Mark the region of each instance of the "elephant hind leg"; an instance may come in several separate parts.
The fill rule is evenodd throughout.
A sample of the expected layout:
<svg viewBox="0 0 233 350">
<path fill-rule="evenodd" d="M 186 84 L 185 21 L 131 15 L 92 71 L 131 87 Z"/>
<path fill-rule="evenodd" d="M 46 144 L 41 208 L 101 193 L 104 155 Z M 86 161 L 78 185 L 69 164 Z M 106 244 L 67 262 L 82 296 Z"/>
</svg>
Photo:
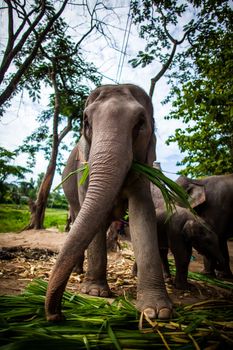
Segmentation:
<svg viewBox="0 0 233 350">
<path fill-rule="evenodd" d="M 84 280 L 81 285 L 81 289 L 80 289 L 82 293 L 87 294 L 94 296 L 107 297 L 111 295 L 110 289 L 107 282 L 107 261 L 106 238 L 106 233 L 108 225 L 103 225 L 90 244 L 87 250 L 87 261 L 88 265 L 85 279 Z"/>
</svg>

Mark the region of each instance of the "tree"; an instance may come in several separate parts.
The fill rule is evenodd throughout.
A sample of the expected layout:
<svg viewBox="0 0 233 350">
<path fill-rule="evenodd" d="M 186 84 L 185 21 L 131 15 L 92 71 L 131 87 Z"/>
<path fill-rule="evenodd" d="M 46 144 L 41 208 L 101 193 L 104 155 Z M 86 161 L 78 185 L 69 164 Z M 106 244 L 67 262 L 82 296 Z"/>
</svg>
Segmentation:
<svg viewBox="0 0 233 350">
<path fill-rule="evenodd" d="M 145 51 L 140 53 L 132 62 L 134 66 L 150 64 L 156 59 L 160 60 L 162 67 L 161 72 L 155 76 L 159 79 L 164 72 L 171 87 L 170 93 L 163 103 L 173 101 L 173 108 L 167 119 L 173 118 L 182 120 L 187 126 L 183 129 L 176 129 L 174 135 L 169 137 L 167 143 L 178 142 L 181 151 L 188 155 L 177 165 L 186 165 L 186 169 L 180 172 L 187 175 L 199 176 L 232 172 L 233 137 L 232 118 L 232 51 L 229 45 L 232 40 L 232 16 L 233 12 L 228 1 L 224 0 L 214 2 L 210 0 L 202 1 L 153 1 L 153 4 L 145 0 L 142 8 L 138 8 L 139 2 L 133 0 L 135 21 L 140 24 L 140 35 L 148 40 Z M 151 91 L 153 91 L 155 78 L 151 79 Z M 176 44 L 182 41 L 183 45 L 178 48 Z M 185 25 L 180 25 L 183 20 L 187 21 Z M 175 34 L 179 36 L 180 39 L 174 39 Z M 180 31 L 175 31 L 177 26 Z"/>
<path fill-rule="evenodd" d="M 25 177 L 25 173 L 30 172 L 30 170 L 24 167 L 17 165 L 11 164 L 14 160 L 16 156 L 16 153 L 14 152 L 9 151 L 2 147 L 0 147 L 0 202 L 4 202 L 4 197 L 6 194 L 9 187 L 8 183 L 6 181 L 8 177 L 14 177 L 17 179 L 24 179 Z"/>
<path fill-rule="evenodd" d="M 7 101 L 17 92 L 17 87 L 23 75 L 27 72 L 28 68 L 35 58 L 42 43 L 58 18 L 60 17 L 68 2 L 68 0 L 63 0 L 59 9 L 56 11 L 50 0 L 44 0 L 28 2 L 24 1 L 22 2 L 17 0 L 13 1 L 9 0 L 4 0 L 5 5 L 0 10 L 7 10 L 8 26 L 8 38 L 6 47 L 3 53 L 3 57 L 0 68 L 0 84 L 2 84 L 2 88 L 0 92 L 0 115 L 2 115 L 4 110 L 3 105 Z M 29 39 L 31 43 L 30 49 L 27 54 L 23 59 L 20 66 L 15 73 L 11 73 L 7 78 L 6 76 L 11 65 L 24 46 L 28 43 Z M 43 24 L 43 30 L 41 30 L 42 22 Z"/>
<path fill-rule="evenodd" d="M 172 104 L 172 109 L 167 119 L 173 118 L 182 120 L 186 126 L 185 130 L 177 129 L 174 135 L 170 136 L 166 143 L 177 142 L 181 151 L 186 153 L 185 157 L 177 164 L 187 166 L 180 173 L 196 177 L 208 175 L 217 175 L 233 172 L 233 89 L 232 82 L 233 60 L 233 52 L 229 46 L 233 39 L 232 23 L 227 31 L 221 31 L 213 33 L 207 38 L 205 38 L 205 47 L 195 46 L 192 53 L 195 57 L 195 67 L 196 75 L 179 88 L 173 88 L 172 93 L 175 99 Z"/>
<path fill-rule="evenodd" d="M 73 10 L 78 9 L 75 24 L 72 29 L 76 36 L 82 38 L 76 42 L 76 49 L 79 48 L 83 40 L 88 38 L 92 31 L 96 36 L 96 41 L 100 37 L 104 38 L 108 45 L 115 48 L 115 41 L 111 31 L 111 23 L 113 19 L 117 14 L 113 5 L 106 4 L 100 0 L 95 1 L 83 0 L 34 0 L 28 1 L 12 0 L 3 0 L 3 4 L 0 9 L 7 20 L 8 30 L 8 37 L 1 53 L 3 58 L 0 67 L 0 116 L 2 116 L 6 108 L 10 106 L 11 99 L 24 88 L 22 81 L 35 58 L 38 56 L 38 52 L 43 49 L 43 45 L 46 40 L 52 33 L 54 27 L 61 16 L 64 16 L 64 9 L 69 6 Z M 21 64 L 16 67 L 15 64 L 19 54 L 21 57 Z M 20 55 L 23 50 L 25 52 L 25 56 Z M 67 32 L 71 29 L 67 25 Z"/>
<path fill-rule="evenodd" d="M 53 93 L 50 97 L 50 108 L 42 113 L 37 119 L 41 124 L 37 130 L 27 137 L 22 146 L 18 148 L 17 152 L 28 152 L 32 161 L 34 161 L 36 153 L 40 150 L 44 151 L 49 163 L 37 195 L 36 201 L 30 200 L 31 220 L 28 229 L 42 229 L 43 225 L 45 211 L 56 168 L 57 161 L 59 154 L 59 147 L 65 137 L 71 130 L 77 134 L 80 130 L 81 120 L 85 100 L 89 93 L 89 88 L 83 83 L 88 81 L 95 85 L 100 84 L 101 79 L 95 68 L 92 64 L 85 62 L 77 45 L 66 32 L 67 24 L 60 18 L 53 27 L 53 30 L 47 38 L 38 52 L 37 56 L 20 83 L 28 89 L 30 96 L 34 99 L 39 97 L 43 83 L 53 88 Z M 28 48 L 26 45 L 16 60 L 16 66 L 20 66 L 22 57 L 27 53 Z M 30 49 L 30 40 L 29 42 L 29 51 Z"/>
<path fill-rule="evenodd" d="M 200 18 L 196 22 L 192 19 L 185 25 L 180 28 L 178 35 L 175 29 L 179 21 L 179 17 L 185 16 L 188 7 L 187 3 L 192 1 L 181 3 L 176 0 L 168 1 L 159 0 L 155 1 L 141 0 L 131 0 L 131 11 L 134 24 L 138 26 L 139 36 L 146 41 L 145 51 L 140 51 L 135 58 L 129 61 L 134 68 L 140 66 L 144 67 L 156 60 L 161 64 L 161 69 L 155 76 L 151 78 L 151 82 L 149 94 L 152 98 L 156 84 L 172 66 L 177 54 L 178 49 L 183 44 L 187 42 L 192 34 L 198 27 L 200 23 Z"/>
</svg>

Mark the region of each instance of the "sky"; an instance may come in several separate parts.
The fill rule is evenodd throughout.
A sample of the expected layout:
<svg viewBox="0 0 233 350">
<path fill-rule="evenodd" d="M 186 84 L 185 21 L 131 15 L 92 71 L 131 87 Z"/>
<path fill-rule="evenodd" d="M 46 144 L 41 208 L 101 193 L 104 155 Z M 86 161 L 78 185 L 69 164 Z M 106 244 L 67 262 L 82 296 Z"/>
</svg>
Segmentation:
<svg viewBox="0 0 233 350">
<path fill-rule="evenodd" d="M 31 133 L 37 125 L 35 120 L 36 116 L 46 108 L 48 103 L 49 90 L 44 88 L 41 97 L 40 103 L 33 103 L 29 98 L 26 92 L 18 95 L 12 100 L 12 104 L 5 114 L 0 122 L 0 146 L 12 151 L 22 143 L 23 139 Z M 111 23 L 111 31 L 115 41 L 114 45 L 118 50 L 112 48 L 107 45 L 106 41 L 99 37 L 89 37 L 87 41 L 83 43 L 83 52 L 85 56 L 97 66 L 99 70 L 104 76 L 102 83 L 105 84 L 111 83 L 111 79 L 116 80 L 118 71 L 119 63 L 122 58 L 120 51 L 122 47 L 126 26 L 128 10 L 127 5 L 129 1 L 125 0 L 121 1 L 118 0 L 116 5 L 124 7 L 120 10 L 120 16 L 113 16 L 108 19 Z M 175 164 L 182 159 L 184 155 L 181 155 L 177 145 L 173 143 L 169 147 L 165 143 L 169 135 L 172 135 L 177 127 L 183 127 L 180 121 L 174 120 L 165 120 L 164 117 L 169 111 L 170 105 L 162 105 L 161 101 L 167 96 L 169 89 L 165 78 L 161 78 L 157 84 L 152 101 L 154 108 L 154 114 L 156 129 L 157 146 L 156 147 L 157 161 L 161 163 L 162 169 L 168 177 L 174 179 L 178 178 L 177 171 L 181 169 Z M 145 43 L 139 38 L 135 29 L 133 30 L 131 26 L 126 53 L 119 81 L 121 83 L 132 83 L 140 86 L 149 92 L 150 83 L 150 79 L 157 74 L 161 67 L 158 63 L 154 63 L 144 68 L 138 67 L 134 69 L 128 62 L 131 58 L 135 57 L 137 52 L 144 47 Z M 84 32 L 86 27 L 85 18 L 81 17 L 77 12 L 77 8 L 69 6 L 64 13 L 67 22 L 73 28 L 70 33 L 73 39 L 80 37 L 80 33 Z M 32 176 L 35 180 L 38 174 L 45 171 L 47 163 L 41 153 L 37 158 L 33 173 L 27 176 L 28 180 Z M 6 16 L 0 16 L 0 23 L 2 30 L 0 36 L 0 42 L 2 48 L 7 37 Z M 26 165 L 26 156 L 21 156 L 15 160 L 15 164 L 20 165 Z M 53 187 L 60 183 L 60 175 L 57 174 L 54 179 Z M 66 142 L 71 142 L 68 136 Z"/>
</svg>

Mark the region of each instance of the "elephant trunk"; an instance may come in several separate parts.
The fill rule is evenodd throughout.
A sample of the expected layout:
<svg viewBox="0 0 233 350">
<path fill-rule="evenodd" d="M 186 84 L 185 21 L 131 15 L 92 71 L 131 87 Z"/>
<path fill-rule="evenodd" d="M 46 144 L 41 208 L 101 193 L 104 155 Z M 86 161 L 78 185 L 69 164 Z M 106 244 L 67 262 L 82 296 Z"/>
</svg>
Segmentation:
<svg viewBox="0 0 233 350">
<path fill-rule="evenodd" d="M 90 172 L 88 190 L 80 211 L 72 226 L 71 230 L 63 247 L 58 257 L 51 275 L 47 291 L 45 308 L 48 320 L 61 320 L 61 301 L 63 293 L 70 275 L 74 267 L 82 257 L 85 251 L 97 232 L 106 221 L 113 207 L 116 198 L 123 184 L 125 178 L 132 164 L 132 155 L 125 151 L 130 145 L 126 146 L 115 141 L 106 141 L 104 146 L 104 140 L 100 142 L 92 142 L 92 148 L 89 158 L 89 164 Z"/>
</svg>

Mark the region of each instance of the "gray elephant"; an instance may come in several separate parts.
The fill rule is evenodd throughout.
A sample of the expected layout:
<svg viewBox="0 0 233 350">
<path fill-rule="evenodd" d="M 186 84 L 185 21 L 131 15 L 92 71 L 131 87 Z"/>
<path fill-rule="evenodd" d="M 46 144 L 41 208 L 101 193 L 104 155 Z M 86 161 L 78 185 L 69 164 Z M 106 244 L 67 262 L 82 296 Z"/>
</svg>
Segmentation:
<svg viewBox="0 0 233 350">
<path fill-rule="evenodd" d="M 77 187 L 79 175 L 71 177 L 67 183 L 66 193 L 70 206 L 77 215 L 64 245 L 59 254 L 49 280 L 45 304 L 46 316 L 48 320 L 55 321 L 62 319 L 61 306 L 61 299 L 70 275 L 75 265 L 82 259 L 84 252 L 88 247 L 88 266 L 83 291 L 91 295 L 108 296 L 109 290 L 106 275 L 107 256 L 106 251 L 106 231 L 112 221 L 121 218 L 128 206 L 130 221 L 130 228 L 134 252 L 138 265 L 137 300 L 137 308 L 149 317 L 167 318 L 171 316 L 172 310 L 172 305 L 165 288 L 160 259 L 156 231 L 156 220 L 149 182 L 142 176 L 138 175 L 131 171 L 132 160 L 152 165 L 155 158 L 155 142 L 152 100 L 140 87 L 130 84 L 121 85 L 106 85 L 98 88 L 91 93 L 86 103 L 83 120 L 83 130 L 81 140 L 72 152 L 67 163 L 66 172 L 68 173 L 82 166 L 83 162 L 88 162 L 89 168 L 89 180 L 85 185 Z"/>
<path fill-rule="evenodd" d="M 156 209 L 157 225 L 158 237 L 160 252 L 163 268 L 165 278 L 171 278 L 168 260 L 168 249 L 169 247 L 174 256 L 176 269 L 175 282 L 175 287 L 182 290 L 190 289 L 191 285 L 187 282 L 188 272 L 188 268 L 192 253 L 192 248 L 195 248 L 202 255 L 215 261 L 215 268 L 217 268 L 223 264 L 223 258 L 221 254 L 217 236 L 204 221 L 203 219 L 195 216 L 187 209 L 176 206 L 172 215 L 168 219 L 166 210 L 160 207 Z"/>
<path fill-rule="evenodd" d="M 169 217 L 164 205 L 164 201 L 160 192 L 157 188 L 153 194 L 157 193 L 156 198 L 153 197 L 159 207 L 156 208 L 157 229 L 158 237 L 159 249 L 163 270 L 165 280 L 170 280 L 171 276 L 168 259 L 168 253 L 170 248 L 175 260 L 176 272 L 174 284 L 177 289 L 188 290 L 193 286 L 188 283 L 188 270 L 193 248 L 199 253 L 207 258 L 212 259 L 215 263 L 214 268 L 221 268 L 225 262 L 221 253 L 217 235 L 212 230 L 206 222 L 198 216 L 194 216 L 188 209 L 177 206 L 176 205 L 172 213 Z M 133 267 L 133 275 L 137 274 L 136 262 Z M 127 239 L 130 240 L 130 234 L 128 234 Z"/>
<path fill-rule="evenodd" d="M 191 198 L 191 204 L 199 216 L 205 220 L 216 233 L 218 236 L 220 248 L 222 254 L 224 258 L 224 264 L 222 270 L 215 270 L 215 263 L 214 259 L 208 258 L 204 258 L 204 273 L 206 274 L 215 276 L 215 272 L 218 277 L 231 278 L 233 277 L 230 267 L 229 260 L 229 255 L 227 243 L 228 238 L 233 237 L 233 219 L 232 221 L 233 213 L 233 174 L 225 175 L 211 176 L 198 180 L 194 180 L 181 176 L 175 181 L 179 184 L 187 191 Z"/>
</svg>

